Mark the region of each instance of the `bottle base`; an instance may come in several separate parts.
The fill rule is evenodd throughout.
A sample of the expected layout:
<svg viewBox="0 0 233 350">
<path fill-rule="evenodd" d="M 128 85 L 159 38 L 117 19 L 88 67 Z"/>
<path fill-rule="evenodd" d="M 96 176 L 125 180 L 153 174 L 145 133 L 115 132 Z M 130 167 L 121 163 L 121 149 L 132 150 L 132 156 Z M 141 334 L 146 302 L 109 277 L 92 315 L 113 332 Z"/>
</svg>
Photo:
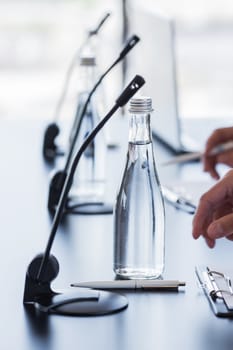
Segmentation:
<svg viewBox="0 0 233 350">
<path fill-rule="evenodd" d="M 137 268 L 139 269 L 133 268 L 116 268 L 115 271 L 116 275 L 122 279 L 156 279 L 160 277 L 161 277 L 163 271 L 159 270 L 151 269 L 143 269 Z"/>
</svg>

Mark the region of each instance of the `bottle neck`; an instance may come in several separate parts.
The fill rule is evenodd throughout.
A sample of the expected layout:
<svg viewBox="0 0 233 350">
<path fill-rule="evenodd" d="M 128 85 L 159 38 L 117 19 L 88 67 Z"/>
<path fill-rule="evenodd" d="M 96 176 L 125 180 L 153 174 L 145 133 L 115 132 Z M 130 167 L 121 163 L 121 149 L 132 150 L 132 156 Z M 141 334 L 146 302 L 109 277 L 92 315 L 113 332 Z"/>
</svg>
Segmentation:
<svg viewBox="0 0 233 350">
<path fill-rule="evenodd" d="M 140 113 L 135 114 L 131 114 L 129 132 L 129 143 L 140 144 L 146 144 L 151 143 L 152 139 L 151 137 L 150 120 L 150 114 L 148 113 Z"/>
</svg>

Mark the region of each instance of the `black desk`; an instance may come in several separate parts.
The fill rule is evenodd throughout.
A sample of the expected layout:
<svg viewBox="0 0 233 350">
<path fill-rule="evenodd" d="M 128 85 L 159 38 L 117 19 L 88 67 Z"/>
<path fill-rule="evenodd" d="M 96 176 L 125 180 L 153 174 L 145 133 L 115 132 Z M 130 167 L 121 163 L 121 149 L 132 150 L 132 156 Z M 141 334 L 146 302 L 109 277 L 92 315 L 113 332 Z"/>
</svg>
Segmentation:
<svg viewBox="0 0 233 350">
<path fill-rule="evenodd" d="M 171 207 L 166 207 L 167 224 L 166 231 L 166 264 L 164 278 L 185 280 L 188 284 L 183 293 L 127 293 L 129 304 L 128 308 L 122 312 L 112 315 L 100 317 L 73 317 L 53 316 L 36 318 L 26 312 L 22 302 L 23 298 L 24 282 L 27 265 L 36 254 L 43 251 L 49 234 L 50 220 L 46 207 L 49 167 L 43 162 L 41 151 L 42 133 L 45 127 L 42 122 L 1 122 L 0 139 L 1 180 L 0 184 L 1 216 L 0 222 L 1 226 L 0 242 L 1 296 L 0 300 L 1 320 L 0 324 L 1 344 L 0 348 L 4 350 L 20 349 L 25 350 L 64 350 L 76 348 L 82 350 L 96 349 L 107 350 L 148 350 L 156 349 L 165 350 L 175 349 L 202 350 L 233 349 L 233 321 L 228 319 L 219 319 L 214 316 L 204 295 L 198 288 L 194 271 L 194 266 L 199 263 L 220 266 L 231 266 L 233 246 L 229 241 L 220 240 L 214 250 L 208 249 L 202 240 L 194 241 L 191 236 L 191 228 L 192 216 L 178 211 Z M 70 216 L 65 221 L 59 231 L 52 251 L 60 263 L 60 272 L 55 284 L 59 287 L 66 287 L 71 282 L 84 280 L 113 279 L 112 264 L 112 216 Z M 109 172 L 120 174 L 114 178 L 114 182 L 118 182 L 121 175 L 118 162 L 124 163 L 117 150 L 112 150 L 109 159 Z M 172 176 L 171 171 L 162 170 L 160 178 Z"/>
</svg>

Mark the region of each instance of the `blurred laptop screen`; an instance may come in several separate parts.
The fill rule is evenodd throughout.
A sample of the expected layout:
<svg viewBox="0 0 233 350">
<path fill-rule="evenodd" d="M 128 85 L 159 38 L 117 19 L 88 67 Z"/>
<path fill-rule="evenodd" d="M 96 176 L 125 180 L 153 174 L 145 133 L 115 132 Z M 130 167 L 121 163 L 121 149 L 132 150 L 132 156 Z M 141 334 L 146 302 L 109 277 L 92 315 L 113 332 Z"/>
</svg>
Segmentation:
<svg viewBox="0 0 233 350">
<path fill-rule="evenodd" d="M 146 81 L 145 86 L 142 91 L 143 94 L 152 97 L 154 110 L 153 117 L 151 121 L 152 131 L 155 134 L 164 142 L 176 150 L 181 150 L 182 147 L 180 137 L 180 127 L 178 118 L 175 70 L 174 45 L 174 38 L 173 23 L 171 19 L 150 9 L 145 8 L 132 2 L 128 10 L 129 28 L 130 34 L 136 33 L 141 39 L 136 50 L 130 55 L 127 66 L 127 76 L 131 76 L 136 73 L 143 75 Z"/>
</svg>

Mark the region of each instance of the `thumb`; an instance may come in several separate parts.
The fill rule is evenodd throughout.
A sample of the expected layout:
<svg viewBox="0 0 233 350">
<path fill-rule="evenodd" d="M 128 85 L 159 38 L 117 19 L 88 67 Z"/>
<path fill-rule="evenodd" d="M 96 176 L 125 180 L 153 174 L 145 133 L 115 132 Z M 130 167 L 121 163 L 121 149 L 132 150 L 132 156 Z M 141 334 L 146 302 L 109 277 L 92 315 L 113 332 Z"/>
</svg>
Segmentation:
<svg viewBox="0 0 233 350">
<path fill-rule="evenodd" d="M 233 165 L 233 152 L 225 152 L 220 154 L 216 157 L 216 161 L 217 163 L 221 163 L 231 166 Z"/>
<path fill-rule="evenodd" d="M 233 232 L 233 213 L 226 215 L 212 222 L 209 226 L 207 230 L 207 235 L 208 233 L 209 238 L 215 239 L 230 236 Z"/>
</svg>

